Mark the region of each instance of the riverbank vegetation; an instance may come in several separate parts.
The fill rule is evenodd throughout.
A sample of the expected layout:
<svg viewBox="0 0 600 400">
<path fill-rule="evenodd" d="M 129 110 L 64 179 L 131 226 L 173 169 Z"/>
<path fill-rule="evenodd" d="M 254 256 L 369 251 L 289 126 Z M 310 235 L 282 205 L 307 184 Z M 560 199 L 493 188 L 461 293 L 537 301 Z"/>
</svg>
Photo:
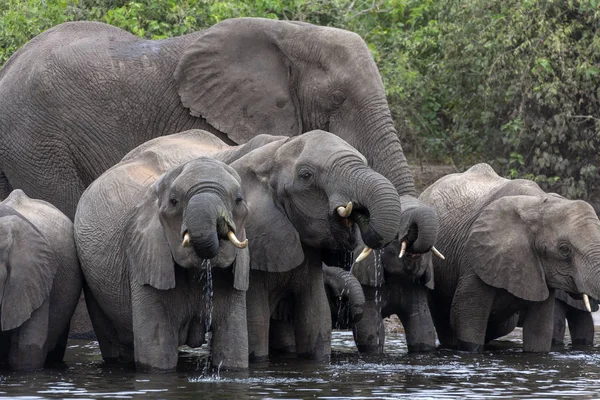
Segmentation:
<svg viewBox="0 0 600 400">
<path fill-rule="evenodd" d="M 231 17 L 253 16 L 304 21 L 352 30 L 367 41 L 380 68 L 400 137 L 409 155 L 425 161 L 452 164 L 461 170 L 479 161 L 490 162 L 498 172 L 508 177 L 535 179 L 542 187 L 572 198 L 581 198 L 597 202 L 600 194 L 600 48 L 600 0 L 459 0 L 226 0 L 4 0 L 0 5 L 0 64 L 5 62 L 16 49 L 34 36 L 59 23 L 77 20 L 97 20 L 121 27 L 141 37 L 159 39 L 199 30 Z"/>
</svg>

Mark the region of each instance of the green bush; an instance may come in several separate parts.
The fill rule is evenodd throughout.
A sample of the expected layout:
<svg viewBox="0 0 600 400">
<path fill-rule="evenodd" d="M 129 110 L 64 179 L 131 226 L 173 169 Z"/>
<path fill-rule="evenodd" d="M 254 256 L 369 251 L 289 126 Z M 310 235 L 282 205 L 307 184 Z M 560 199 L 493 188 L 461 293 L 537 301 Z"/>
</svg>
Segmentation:
<svg viewBox="0 0 600 400">
<path fill-rule="evenodd" d="M 407 151 L 422 159 L 451 163 L 462 169 L 481 161 L 490 162 L 500 173 L 512 178 L 523 177 L 537 180 L 545 189 L 557 191 L 569 197 L 598 198 L 600 187 L 598 152 L 600 145 L 599 85 L 600 71 L 599 0 L 578 1 L 574 0 L 316 0 L 225 0 L 6 0 L 0 4 L 0 65 L 20 46 L 39 33 L 63 21 L 94 20 L 107 22 L 149 39 L 157 39 L 179 35 L 205 28 L 227 18 L 249 16 L 305 21 L 355 31 L 367 41 L 379 66 L 399 133 Z"/>
</svg>

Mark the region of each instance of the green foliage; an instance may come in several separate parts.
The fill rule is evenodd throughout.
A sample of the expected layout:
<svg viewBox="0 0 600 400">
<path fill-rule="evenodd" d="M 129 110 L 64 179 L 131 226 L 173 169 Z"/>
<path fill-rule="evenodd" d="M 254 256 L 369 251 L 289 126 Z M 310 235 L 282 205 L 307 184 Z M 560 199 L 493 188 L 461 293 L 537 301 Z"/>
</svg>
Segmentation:
<svg viewBox="0 0 600 400">
<path fill-rule="evenodd" d="M 251 16 L 304 21 L 347 29 L 358 33 L 367 41 L 382 74 L 390 106 L 405 149 L 422 158 L 453 163 L 462 169 L 483 160 L 508 177 L 535 179 L 543 187 L 571 197 L 591 198 L 600 194 L 598 151 L 600 144 L 600 91 L 600 38 L 598 31 L 600 16 L 600 0 L 257 0 L 4 0 L 0 5 L 0 64 L 32 37 L 61 22 L 76 20 L 94 20 L 107 22 L 151 40 L 180 35 L 208 27 L 227 18 Z"/>
</svg>

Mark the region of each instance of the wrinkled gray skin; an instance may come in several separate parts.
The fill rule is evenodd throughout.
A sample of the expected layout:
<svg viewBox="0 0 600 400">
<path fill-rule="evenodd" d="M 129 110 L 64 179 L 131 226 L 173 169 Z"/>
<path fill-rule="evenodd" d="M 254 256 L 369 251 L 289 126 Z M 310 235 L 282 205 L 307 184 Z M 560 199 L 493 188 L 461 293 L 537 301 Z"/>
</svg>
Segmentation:
<svg viewBox="0 0 600 400">
<path fill-rule="evenodd" d="M 330 355 L 331 323 L 323 281 L 321 250 L 325 249 L 346 250 L 353 248 L 355 230 L 360 230 L 364 241 L 374 248 L 380 248 L 397 236 L 400 211 L 400 200 L 394 186 L 386 179 L 369 168 L 363 156 L 341 139 L 330 133 L 318 131 L 292 138 L 261 135 L 238 147 L 230 147 L 206 132 L 193 130 L 150 141 L 134 150 L 125 159 L 147 153 L 158 159 L 171 158 L 185 151 L 193 156 L 208 155 L 229 164 L 240 176 L 244 194 L 250 211 L 246 219 L 246 230 L 251 258 L 250 286 L 247 294 L 248 350 L 251 360 L 265 360 L 268 356 L 269 319 L 281 299 L 291 297 L 293 303 L 298 355 L 316 359 L 326 358 Z M 79 247 L 85 274 L 106 275 L 94 253 L 84 254 Z M 90 199 L 80 203 L 75 223 L 78 243 L 83 242 L 78 226 L 92 226 L 79 218 L 84 206 L 98 210 L 99 203 Z M 342 219 L 335 210 L 341 205 L 345 205 L 352 200 L 355 206 L 348 220 Z M 105 201 L 117 198 L 116 193 L 128 193 L 120 184 L 106 187 Z M 107 241 L 109 236 L 91 228 L 86 234 L 98 245 Z M 114 314 L 110 319 L 115 319 L 127 305 L 126 297 L 123 304 L 113 303 L 107 311 Z M 122 299 L 126 294 L 107 296 L 106 303 L 115 297 Z M 95 268 L 85 264 L 95 260 L 99 265 Z M 153 330 L 143 329 L 151 340 Z M 106 290 L 101 281 L 98 286 Z M 147 307 L 147 301 L 140 305 Z M 161 321 L 154 316 L 152 320 Z"/>
<path fill-rule="evenodd" d="M 331 312 L 331 320 L 333 329 L 345 329 L 352 323 L 360 321 L 363 315 L 365 303 L 365 297 L 360 283 L 350 272 L 338 267 L 334 267 L 323 264 L 323 277 L 326 294 Z M 272 314 L 270 322 L 269 350 L 271 354 L 289 356 L 297 353 L 292 298 L 288 297 L 281 300 Z"/>
<path fill-rule="evenodd" d="M 211 358 L 213 365 L 228 369 L 245 369 L 248 365 L 246 314 L 246 292 L 249 276 L 249 262 L 248 249 L 238 250 L 227 238 L 227 231 L 232 230 L 240 240 L 245 240 L 244 221 L 248 213 L 239 175 L 229 166 L 208 157 L 196 158 L 194 149 L 184 145 L 135 150 L 101 176 L 83 193 L 75 218 L 75 237 L 86 284 L 84 290 L 91 319 L 105 361 L 135 361 L 138 369 L 154 371 L 172 370 L 176 367 L 179 345 L 198 347 L 205 342 L 205 332 L 212 331 Z M 191 235 L 191 245 L 183 246 L 182 240 L 186 231 Z"/>
<path fill-rule="evenodd" d="M 128 151 L 152 138 L 193 128 L 207 129 L 229 144 L 244 143 L 259 134 L 292 136 L 317 129 L 327 130 L 342 138 L 364 155 L 370 166 L 391 181 L 401 196 L 415 196 L 414 183 L 393 124 L 380 75 L 366 43 L 357 35 L 348 31 L 304 23 L 254 18 L 242 18 L 223 21 L 204 31 L 157 41 L 144 40 L 116 27 L 96 22 L 71 22 L 59 25 L 37 36 L 16 52 L 0 71 L 0 195 L 6 196 L 12 188 L 22 188 L 33 196 L 49 201 L 73 218 L 78 199 L 88 185 L 104 171 L 118 162 Z M 403 213 L 403 236 L 411 225 L 422 235 L 430 228 L 422 223 L 436 216 L 432 209 L 422 206 Z M 433 244 L 419 237 L 411 238 L 409 251 L 419 253 L 429 250 Z"/>
<path fill-rule="evenodd" d="M 379 252 L 374 252 L 365 259 L 352 265 L 352 272 L 362 285 L 365 298 L 364 312 L 361 320 L 343 327 L 352 329 L 358 350 L 362 353 L 383 353 L 385 341 L 385 331 L 382 319 L 397 313 L 404 328 L 409 352 L 421 352 L 434 350 L 436 335 L 428 303 L 428 295 L 434 284 L 432 258 L 431 252 L 420 255 L 406 254 L 402 259 L 398 258 L 400 250 L 400 242 L 396 240 Z M 359 245 L 354 255 L 364 246 Z"/>
<path fill-rule="evenodd" d="M 78 261 L 73 238 L 73 224 L 63 213 L 45 201 L 30 199 L 20 190 L 14 190 L 0 205 L 0 306 L 0 361 L 8 361 L 8 366 L 14 370 L 37 370 L 43 368 L 45 361 L 62 362 L 66 346 L 70 320 L 81 292 L 82 276 Z"/>
<path fill-rule="evenodd" d="M 523 351 L 549 351 L 552 339 L 555 288 L 571 293 L 586 293 L 595 298 L 600 292 L 600 223 L 591 206 L 586 202 L 568 200 L 554 194 L 546 194 L 535 182 L 524 180 L 509 180 L 499 177 L 488 164 L 479 164 L 462 173 L 449 175 L 437 181 L 421 194 L 420 199 L 436 208 L 440 221 L 440 239 L 438 248 L 446 257 L 446 262 L 433 258 L 435 286 L 432 296 L 431 311 L 441 345 L 471 351 L 480 351 L 486 342 L 510 332 L 516 323 L 517 312 L 523 321 Z"/>
</svg>

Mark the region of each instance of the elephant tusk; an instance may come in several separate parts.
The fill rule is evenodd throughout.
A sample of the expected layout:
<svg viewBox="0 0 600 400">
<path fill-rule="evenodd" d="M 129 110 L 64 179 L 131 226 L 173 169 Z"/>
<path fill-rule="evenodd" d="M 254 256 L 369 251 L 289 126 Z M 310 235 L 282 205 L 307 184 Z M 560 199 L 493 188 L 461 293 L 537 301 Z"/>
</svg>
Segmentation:
<svg viewBox="0 0 600 400">
<path fill-rule="evenodd" d="M 405 254 L 407 246 L 407 242 L 406 241 L 402 241 L 401 246 L 400 252 L 399 254 L 399 258 L 402 258 Z"/>
<path fill-rule="evenodd" d="M 351 201 L 345 206 L 347 207 L 341 206 L 340 205 L 337 209 L 337 212 L 340 217 L 345 218 L 349 217 L 352 211 L 352 209 L 353 205 Z"/>
<path fill-rule="evenodd" d="M 248 239 L 246 239 L 242 242 L 239 241 L 234 232 L 230 230 L 227 234 L 228 239 L 238 248 L 243 249 L 247 247 L 248 243 Z"/>
<path fill-rule="evenodd" d="M 191 237 L 190 239 L 190 235 L 187 231 L 184 235 L 184 237 L 182 243 L 182 247 L 188 247 L 190 243 Z"/>
<path fill-rule="evenodd" d="M 363 260 L 372 252 L 372 248 L 366 246 L 356 259 L 355 262 L 359 262 Z"/>
<path fill-rule="evenodd" d="M 589 298 L 587 294 L 583 294 L 583 299 L 586 309 L 588 312 L 592 312 L 590 303 Z"/>
<path fill-rule="evenodd" d="M 445 256 L 439 252 L 436 248 L 432 246 L 431 251 L 433 254 L 443 260 L 445 260 Z"/>
</svg>

